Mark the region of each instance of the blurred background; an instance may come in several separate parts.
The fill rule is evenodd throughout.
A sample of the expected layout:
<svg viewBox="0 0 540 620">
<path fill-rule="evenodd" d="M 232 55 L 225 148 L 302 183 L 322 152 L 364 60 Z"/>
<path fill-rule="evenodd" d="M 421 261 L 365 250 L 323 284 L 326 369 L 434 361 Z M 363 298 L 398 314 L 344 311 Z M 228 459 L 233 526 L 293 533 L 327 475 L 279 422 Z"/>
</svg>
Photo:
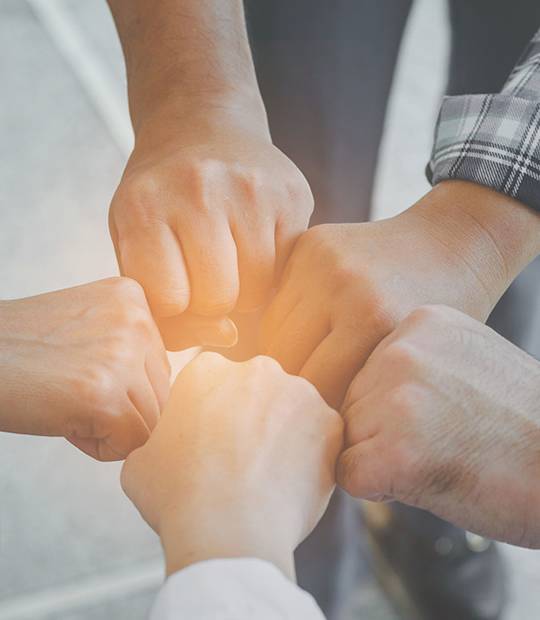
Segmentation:
<svg viewBox="0 0 540 620">
<path fill-rule="evenodd" d="M 107 209 L 133 141 L 128 118 L 121 51 L 104 0 L 0 0 L 0 298 L 17 298 L 117 274 L 107 228 Z M 94 620 L 107 618 L 137 620 L 145 618 L 163 576 L 159 543 L 120 491 L 117 464 L 100 464 L 90 460 L 61 439 L 44 439 L 0 434 L 0 620 Z M 375 217 L 385 217 L 407 207 L 428 189 L 423 173 L 431 145 L 432 130 L 446 76 L 444 70 L 448 44 L 444 0 L 417 0 L 408 26 L 393 91 L 379 169 L 375 203 Z M 540 617 L 540 553 L 504 547 L 509 560 L 513 592 L 509 620 Z M 343 620 L 362 618 L 393 620 L 393 614 L 368 575 L 351 600 L 344 601 Z"/>
</svg>

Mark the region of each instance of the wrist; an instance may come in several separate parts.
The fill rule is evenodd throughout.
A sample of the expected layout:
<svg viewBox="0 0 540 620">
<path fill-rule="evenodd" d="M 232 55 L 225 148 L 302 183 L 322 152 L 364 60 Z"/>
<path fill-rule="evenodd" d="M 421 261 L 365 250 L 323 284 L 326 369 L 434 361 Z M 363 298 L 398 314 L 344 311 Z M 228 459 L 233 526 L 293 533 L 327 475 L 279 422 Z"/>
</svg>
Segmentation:
<svg viewBox="0 0 540 620">
<path fill-rule="evenodd" d="M 257 85 L 243 84 L 230 85 L 226 84 L 201 89 L 196 92 L 188 92 L 181 83 L 176 87 L 167 82 L 164 88 L 154 87 L 145 87 L 140 90 L 148 94 L 141 96 L 130 94 L 130 112 L 134 131 L 136 138 L 149 127 L 165 127 L 169 132 L 172 126 L 184 126 L 189 129 L 193 124 L 202 123 L 216 116 L 230 115 L 235 117 L 244 124 L 248 124 L 269 136 L 268 122 L 265 107 Z"/>
<path fill-rule="evenodd" d="M 449 250 L 475 278 L 483 294 L 487 297 L 488 313 L 517 276 L 540 252 L 540 215 L 517 201 L 486 187 L 463 181 L 446 181 L 437 185 L 424 197 L 406 212 L 407 216 L 419 219 L 429 232 Z"/>
<path fill-rule="evenodd" d="M 291 579 L 295 581 L 294 558 L 294 548 L 288 541 L 272 535 L 267 521 L 258 523 L 242 514 L 235 518 L 223 517 L 221 510 L 207 509 L 200 514 L 190 514 L 185 511 L 181 514 L 175 513 L 169 515 L 160 521 L 159 533 L 165 557 L 167 575 L 170 575 L 190 565 L 207 560 L 221 558 L 236 558 L 247 557 L 260 559 L 272 563 Z"/>
</svg>

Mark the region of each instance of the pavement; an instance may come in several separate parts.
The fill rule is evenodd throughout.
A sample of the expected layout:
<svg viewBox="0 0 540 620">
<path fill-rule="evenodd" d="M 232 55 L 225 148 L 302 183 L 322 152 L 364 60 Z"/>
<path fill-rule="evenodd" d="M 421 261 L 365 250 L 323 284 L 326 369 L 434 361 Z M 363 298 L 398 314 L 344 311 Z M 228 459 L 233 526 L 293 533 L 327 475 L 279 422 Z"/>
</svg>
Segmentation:
<svg viewBox="0 0 540 620">
<path fill-rule="evenodd" d="M 107 209 L 131 145 L 122 57 L 104 0 L 0 0 L 0 73 L 2 80 L 0 103 L 0 298 L 17 298 L 116 274 L 115 260 L 107 230 Z M 96 464 L 62 440 L 0 434 L 0 620 L 137 620 L 145 618 L 164 574 L 159 542 L 121 493 L 118 480 L 119 464 Z M 428 189 L 422 171 L 430 148 L 433 124 L 445 78 L 444 68 L 448 45 L 443 0 L 418 0 L 408 30 L 392 97 L 377 182 L 375 217 L 389 216 L 413 202 Z M 513 599 L 507 620 L 540 618 L 540 554 L 506 546 L 513 586 Z M 342 619 L 394 620 L 392 613 L 373 581 L 367 577 L 344 605 Z"/>
</svg>

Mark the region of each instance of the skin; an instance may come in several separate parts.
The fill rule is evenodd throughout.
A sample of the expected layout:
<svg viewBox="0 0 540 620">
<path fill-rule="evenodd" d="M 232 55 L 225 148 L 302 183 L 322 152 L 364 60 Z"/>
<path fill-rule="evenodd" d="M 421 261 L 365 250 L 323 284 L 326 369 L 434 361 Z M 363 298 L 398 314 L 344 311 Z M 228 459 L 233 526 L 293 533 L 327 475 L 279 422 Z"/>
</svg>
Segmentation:
<svg viewBox="0 0 540 620">
<path fill-rule="evenodd" d="M 414 206 L 396 217 L 375 223 L 324 225 L 312 228 L 300 238 L 287 266 L 280 289 L 263 318 L 260 352 L 276 358 L 287 372 L 301 375 L 313 383 L 331 406 L 339 408 L 351 382 L 380 341 L 386 336 L 414 309 L 425 304 L 445 304 L 459 309 L 480 320 L 485 320 L 502 294 L 524 266 L 540 252 L 540 216 L 514 200 L 483 187 L 460 181 L 449 181 L 437 186 Z"/>
<path fill-rule="evenodd" d="M 152 318 L 141 287 L 136 282 L 123 278 L 113 278 L 25 299 L 0 302 L 0 430 L 9 432 L 64 437 L 87 454 L 101 461 L 120 460 L 146 441 L 156 424 L 169 392 L 169 366 L 161 338 Z"/>
<path fill-rule="evenodd" d="M 394 499 L 427 510 L 462 527 L 488 537 L 527 547 L 540 547 L 540 493 L 537 482 L 540 463 L 540 363 L 481 323 L 453 309 L 442 306 L 427 306 L 414 311 L 392 334 L 382 341 L 352 384 L 345 404 L 346 444 L 338 466 L 338 481 L 352 496 L 372 499 Z"/>
<path fill-rule="evenodd" d="M 294 577 L 293 550 L 311 531 L 325 510 L 334 486 L 335 461 L 341 449 L 343 424 L 340 416 L 326 405 L 313 387 L 303 379 L 287 375 L 271 358 L 257 357 L 245 363 L 234 363 L 214 353 L 202 353 L 180 373 L 159 423 L 148 442 L 129 456 L 124 466 L 121 479 L 123 488 L 150 526 L 160 535 L 165 553 L 168 575 L 198 561 L 222 557 L 254 557 L 272 562 L 290 577 Z"/>
<path fill-rule="evenodd" d="M 306 229 L 314 203 L 308 184 L 296 166 L 273 145 L 249 49 L 241 0 L 222 2 L 215 0 L 158 0 L 154 2 L 109 0 L 125 54 L 131 115 L 135 134 L 135 147 L 110 208 L 110 228 L 121 272 L 141 282 L 155 317 L 167 320 L 166 328 L 158 321 L 168 347 L 180 330 L 174 320 L 187 311 L 191 315 L 208 317 L 216 327 L 205 344 L 232 345 L 234 340 L 220 334 L 220 329 L 231 332 L 229 313 L 233 310 L 252 311 L 265 303 L 297 237 Z"/>
</svg>

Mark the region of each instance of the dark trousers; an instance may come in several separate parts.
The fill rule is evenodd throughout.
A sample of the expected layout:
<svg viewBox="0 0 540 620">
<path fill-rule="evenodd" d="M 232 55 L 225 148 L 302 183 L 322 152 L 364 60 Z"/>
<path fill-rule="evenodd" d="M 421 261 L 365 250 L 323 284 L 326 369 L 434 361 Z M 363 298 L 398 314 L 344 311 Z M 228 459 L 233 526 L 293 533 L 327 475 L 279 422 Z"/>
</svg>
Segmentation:
<svg viewBox="0 0 540 620">
<path fill-rule="evenodd" d="M 306 176 L 314 193 L 316 209 L 312 223 L 364 221 L 369 217 L 374 177 L 388 98 L 402 35 L 412 4 L 411 0 L 246 0 L 246 12 L 259 83 L 267 109 L 274 142 L 296 163 Z M 498 92 L 524 48 L 540 24 L 540 2 L 534 0 L 449 0 L 449 17 L 452 31 L 448 94 Z M 298 552 L 299 583 L 313 592 L 326 612 L 330 614 L 343 571 L 343 560 L 356 534 L 353 508 L 337 495 L 324 520 Z M 491 317 L 492 325 L 521 346 L 530 349 L 533 343 L 528 342 L 538 298 L 537 284 L 540 274 L 539 261 L 511 288 Z"/>
</svg>

